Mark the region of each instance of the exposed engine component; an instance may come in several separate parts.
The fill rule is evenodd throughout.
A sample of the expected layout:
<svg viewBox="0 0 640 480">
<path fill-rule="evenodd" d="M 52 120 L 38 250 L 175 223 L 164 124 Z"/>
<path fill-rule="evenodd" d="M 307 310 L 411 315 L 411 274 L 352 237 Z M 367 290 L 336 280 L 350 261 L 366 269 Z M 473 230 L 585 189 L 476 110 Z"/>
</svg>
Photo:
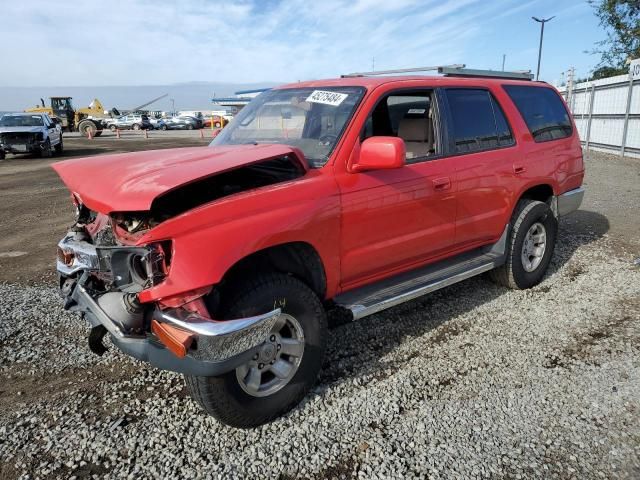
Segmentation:
<svg viewBox="0 0 640 480">
<path fill-rule="evenodd" d="M 144 309 L 138 300 L 137 295 L 133 293 L 111 292 L 107 292 L 99 297 L 97 301 L 100 306 L 111 319 L 120 326 L 123 332 L 130 333 L 142 333 L 144 325 Z"/>
<path fill-rule="evenodd" d="M 112 214 L 113 222 L 129 233 L 134 233 L 150 229 L 162 222 L 197 207 L 229 195 L 298 178 L 304 175 L 305 171 L 297 161 L 288 156 L 283 156 L 238 168 L 186 184 L 157 197 L 151 205 L 151 211 L 135 212 L 121 212 Z"/>
</svg>

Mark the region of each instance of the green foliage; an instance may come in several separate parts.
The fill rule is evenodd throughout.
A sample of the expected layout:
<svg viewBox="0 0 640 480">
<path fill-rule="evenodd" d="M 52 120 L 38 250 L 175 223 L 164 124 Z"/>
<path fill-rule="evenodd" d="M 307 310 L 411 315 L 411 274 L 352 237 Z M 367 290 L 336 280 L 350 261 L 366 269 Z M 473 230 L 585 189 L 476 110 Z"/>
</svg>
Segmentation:
<svg viewBox="0 0 640 480">
<path fill-rule="evenodd" d="M 600 54 L 601 59 L 594 74 L 594 78 L 603 78 L 608 76 L 622 74 L 627 72 L 626 61 L 640 57 L 640 0 L 589 0 L 590 4 L 594 7 L 596 15 L 607 32 L 607 38 L 597 43 L 597 48 L 592 53 Z"/>
</svg>

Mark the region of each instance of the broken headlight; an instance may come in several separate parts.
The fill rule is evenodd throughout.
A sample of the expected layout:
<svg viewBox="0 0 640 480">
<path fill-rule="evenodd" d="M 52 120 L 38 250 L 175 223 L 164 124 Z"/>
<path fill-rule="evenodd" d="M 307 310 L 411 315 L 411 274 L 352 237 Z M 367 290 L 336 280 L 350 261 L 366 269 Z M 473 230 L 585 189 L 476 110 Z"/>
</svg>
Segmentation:
<svg viewBox="0 0 640 480">
<path fill-rule="evenodd" d="M 162 242 L 143 247 L 97 247 L 97 251 L 101 272 L 110 272 L 112 286 L 122 292 L 138 292 L 158 284 L 163 281 L 168 272 L 171 248 L 171 242 Z"/>
</svg>

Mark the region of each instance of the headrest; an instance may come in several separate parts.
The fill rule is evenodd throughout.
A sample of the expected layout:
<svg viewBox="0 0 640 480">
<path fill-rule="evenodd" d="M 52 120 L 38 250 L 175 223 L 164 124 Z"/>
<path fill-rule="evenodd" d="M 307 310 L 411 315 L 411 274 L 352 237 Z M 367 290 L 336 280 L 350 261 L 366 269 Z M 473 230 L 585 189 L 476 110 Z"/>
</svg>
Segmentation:
<svg viewBox="0 0 640 480">
<path fill-rule="evenodd" d="M 428 125 L 425 117 L 413 118 L 405 118 L 400 121 L 398 129 L 398 137 L 402 138 L 404 141 L 413 142 L 423 142 L 427 140 L 428 136 Z"/>
</svg>

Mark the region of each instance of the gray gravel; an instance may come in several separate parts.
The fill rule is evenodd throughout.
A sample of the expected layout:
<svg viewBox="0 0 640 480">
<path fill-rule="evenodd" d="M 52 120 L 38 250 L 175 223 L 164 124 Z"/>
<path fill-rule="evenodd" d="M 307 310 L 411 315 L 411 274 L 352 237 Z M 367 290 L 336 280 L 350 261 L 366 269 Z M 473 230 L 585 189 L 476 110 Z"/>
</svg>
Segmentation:
<svg viewBox="0 0 640 480">
<path fill-rule="evenodd" d="M 89 353 L 85 343 L 86 328 L 73 315 L 62 312 L 54 289 L 0 284 L 0 368 L 2 373 L 0 427 L 1 478 L 101 477 L 142 478 L 269 478 L 441 478 L 637 478 L 640 474 L 640 321 L 640 268 L 616 254 L 607 235 L 574 235 L 563 229 L 551 272 L 542 284 L 529 291 L 512 291 L 497 287 L 484 278 L 476 278 L 367 319 L 332 329 L 327 361 L 318 385 L 301 406 L 284 418 L 254 430 L 233 430 L 204 415 L 186 395 L 181 376 L 148 368 L 113 351 L 101 358 Z"/>
</svg>

